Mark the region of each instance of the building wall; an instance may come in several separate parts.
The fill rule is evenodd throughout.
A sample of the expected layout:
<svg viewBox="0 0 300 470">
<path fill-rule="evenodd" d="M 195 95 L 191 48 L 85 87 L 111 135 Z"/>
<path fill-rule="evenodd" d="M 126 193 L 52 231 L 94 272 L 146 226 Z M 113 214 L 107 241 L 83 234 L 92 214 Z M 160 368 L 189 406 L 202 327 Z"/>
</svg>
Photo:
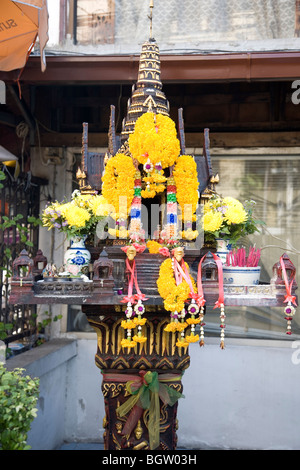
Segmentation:
<svg viewBox="0 0 300 470">
<path fill-rule="evenodd" d="M 215 335 L 206 339 L 205 348 L 199 348 L 198 344 L 190 345 L 191 365 L 183 376 L 184 398 L 179 401 L 178 416 L 179 423 L 178 436 L 178 446 L 189 448 L 251 449 L 300 449 L 298 426 L 300 416 L 298 392 L 300 383 L 298 350 L 300 346 L 297 337 L 288 341 L 237 339 L 226 339 L 226 347 L 223 352 L 219 347 L 219 338 Z M 62 371 L 64 378 L 61 382 L 56 372 L 51 378 L 43 378 L 42 387 L 50 393 L 50 404 L 53 399 L 53 405 L 48 405 L 47 409 L 50 414 L 46 416 L 44 404 L 30 434 L 31 445 L 37 449 L 53 444 L 52 438 L 40 438 L 39 426 L 56 430 L 57 441 L 62 440 L 69 442 L 102 441 L 103 431 L 104 404 L 101 389 L 101 374 L 94 362 L 97 346 L 96 333 L 75 333 L 66 331 L 67 319 L 67 306 L 52 306 L 53 312 L 63 314 L 63 319 L 52 326 L 52 338 L 70 337 L 76 339 L 76 355 Z M 64 171 L 59 167 L 55 169 L 51 166 L 38 166 L 40 172 L 48 172 L 49 188 L 53 189 L 56 198 L 60 199 L 71 194 L 72 186 L 71 172 L 74 152 L 78 153 L 79 149 L 65 149 L 66 160 L 63 165 Z M 53 261 L 61 265 L 66 244 L 56 232 L 51 242 L 51 234 L 46 230 L 41 232 L 41 247 L 45 253 L 53 253 Z M 228 311 L 228 324 L 234 324 L 234 320 Z M 61 404 L 64 408 L 64 414 L 57 418 Z M 56 422 L 50 426 L 48 419 L 52 419 Z"/>
<path fill-rule="evenodd" d="M 278 0 L 275 5 L 271 0 L 263 2 L 259 0 L 248 1 L 234 0 L 227 2 L 220 0 L 185 0 L 184 4 L 179 0 L 155 0 L 153 12 L 153 35 L 159 43 L 162 52 L 184 50 L 193 53 L 208 51 L 217 53 L 226 51 L 275 50 L 291 50 L 299 48 L 299 26 L 296 15 L 296 0 Z M 52 0 L 48 4 L 50 26 L 48 48 L 67 53 L 89 53 L 100 54 L 139 53 L 140 44 L 147 40 L 150 34 L 149 10 L 149 2 L 137 0 L 77 0 L 77 35 L 73 30 L 73 0 L 65 1 L 65 12 L 61 11 L 65 18 L 64 31 L 65 40 L 60 41 L 59 22 L 60 1 Z M 76 35 L 76 44 L 73 43 Z"/>
<path fill-rule="evenodd" d="M 227 339 L 225 350 L 220 350 L 218 338 L 207 338 L 205 346 L 201 348 L 196 344 L 190 346 L 191 365 L 183 375 L 184 398 L 179 399 L 178 412 L 178 447 L 191 449 L 300 450 L 299 427 L 300 413 L 298 393 L 300 382 L 300 342 L 283 342 Z M 39 347 L 8 360 L 7 364 L 8 368 L 23 367 L 29 375 L 40 377 L 40 393 L 37 418 L 33 421 L 28 437 L 28 443 L 33 450 L 54 450 L 59 448 L 63 442 L 103 442 L 103 432 L 104 402 L 101 390 L 101 373 L 93 361 L 97 346 L 96 334 L 77 334 L 64 338 L 56 339 Z"/>
</svg>

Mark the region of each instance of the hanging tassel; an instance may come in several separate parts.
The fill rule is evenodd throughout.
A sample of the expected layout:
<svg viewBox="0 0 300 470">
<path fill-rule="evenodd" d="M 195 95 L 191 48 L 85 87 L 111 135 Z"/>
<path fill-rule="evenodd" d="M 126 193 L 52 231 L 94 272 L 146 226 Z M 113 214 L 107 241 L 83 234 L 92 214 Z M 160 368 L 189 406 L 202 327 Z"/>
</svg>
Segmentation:
<svg viewBox="0 0 300 470">
<path fill-rule="evenodd" d="M 203 322 L 204 314 L 204 306 L 201 306 L 199 315 L 200 321 L 200 347 L 204 346 L 204 329 L 205 323 Z"/>
<path fill-rule="evenodd" d="M 225 313 L 224 304 L 220 304 L 220 324 L 221 332 L 220 337 L 221 335 L 221 340 L 220 345 L 221 349 L 225 349 L 225 321 L 226 317 Z"/>
<path fill-rule="evenodd" d="M 290 335 L 292 334 L 291 327 L 291 322 L 294 316 L 296 311 L 295 307 L 297 307 L 296 298 L 296 296 L 292 295 L 292 287 L 294 280 L 293 278 L 290 283 L 289 283 L 283 258 L 281 255 L 280 259 L 280 262 L 284 281 L 286 290 L 286 294 L 284 300 L 285 303 L 287 303 L 286 307 L 284 309 L 285 319 L 287 322 L 287 327 L 286 334 Z"/>
</svg>

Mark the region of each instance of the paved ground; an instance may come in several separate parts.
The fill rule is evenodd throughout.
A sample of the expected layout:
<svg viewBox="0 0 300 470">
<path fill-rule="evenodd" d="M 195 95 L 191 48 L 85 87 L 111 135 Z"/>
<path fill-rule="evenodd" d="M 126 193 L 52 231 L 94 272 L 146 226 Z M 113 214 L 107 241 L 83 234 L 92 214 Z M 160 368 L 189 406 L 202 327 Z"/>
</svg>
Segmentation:
<svg viewBox="0 0 300 470">
<path fill-rule="evenodd" d="M 74 442 L 72 443 L 66 443 L 61 446 L 58 450 L 72 450 L 70 451 L 77 450 L 104 450 L 104 446 L 103 443 L 78 443 Z M 179 448 L 177 449 L 179 450 L 183 450 L 185 449 Z"/>
<path fill-rule="evenodd" d="M 61 446 L 58 450 L 104 450 L 104 448 L 103 443 L 79 443 L 73 442 L 75 443 L 66 443 Z"/>
</svg>

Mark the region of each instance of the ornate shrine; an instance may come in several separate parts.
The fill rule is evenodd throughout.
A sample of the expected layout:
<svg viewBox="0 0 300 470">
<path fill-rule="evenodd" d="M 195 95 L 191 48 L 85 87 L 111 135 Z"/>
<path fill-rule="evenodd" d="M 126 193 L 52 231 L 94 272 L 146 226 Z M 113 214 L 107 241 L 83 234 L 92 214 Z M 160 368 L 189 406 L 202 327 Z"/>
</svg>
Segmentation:
<svg viewBox="0 0 300 470">
<path fill-rule="evenodd" d="M 176 178 L 180 167 L 178 155 L 185 157 L 183 167 L 195 164 L 197 179 L 197 203 L 204 204 L 214 193 L 218 177 L 213 174 L 210 158 L 208 128 L 204 132 L 203 156 L 185 156 L 184 126 L 182 108 L 178 112 L 178 139 L 169 136 L 176 131 L 170 124 L 168 101 L 162 91 L 159 50 L 155 40 L 151 37 L 142 47 L 137 84 L 133 89 L 121 135 L 117 137 L 115 126 L 115 108 L 111 106 L 111 111 L 108 152 L 105 156 L 88 152 L 88 123 L 83 123 L 82 162 L 77 172 L 80 194 L 87 196 L 101 191 L 108 199 L 115 195 L 107 180 L 107 174 L 115 178 L 115 194 L 119 190 L 118 179 L 122 179 L 124 192 L 126 178 L 133 167 L 134 185 L 129 205 L 125 210 L 119 205 L 113 218 L 115 225 L 112 237 L 98 237 L 95 246 L 88 245 L 91 255 L 89 276 L 70 278 L 44 276 L 47 259 L 40 251 L 32 259 L 24 249 L 14 262 L 11 286 L 10 304 L 71 304 L 82 305 L 82 310 L 97 334 L 97 347 L 95 362 L 103 375 L 102 390 L 105 404 L 104 433 L 104 449 L 167 450 L 176 449 L 177 411 L 178 401 L 183 391 L 182 374 L 189 366 L 188 346 L 190 342 L 204 343 L 205 328 L 203 322 L 206 304 L 220 307 L 220 344 L 224 349 L 225 337 L 225 308 L 232 306 L 247 306 L 260 305 L 284 308 L 289 330 L 296 298 L 295 267 L 285 253 L 274 267 L 270 284 L 246 285 L 224 285 L 222 278 L 222 265 L 212 245 L 196 246 L 195 207 L 186 213 L 179 210 L 179 191 L 185 192 Z M 143 232 L 140 215 L 142 198 L 148 210 L 154 201 L 164 205 L 159 222 L 158 235 L 150 234 L 150 240 L 158 240 L 165 229 L 172 243 L 162 245 L 163 250 L 153 252 L 145 241 L 149 236 Z M 143 146 L 150 142 L 145 130 L 148 124 L 154 127 L 154 140 L 162 135 L 160 145 L 179 146 L 175 159 L 165 146 L 158 160 L 157 152 L 146 152 Z M 115 162 L 131 162 L 127 170 Z M 139 130 L 141 138 L 136 140 L 135 133 Z M 168 290 L 171 284 L 173 289 L 171 295 Z"/>
</svg>

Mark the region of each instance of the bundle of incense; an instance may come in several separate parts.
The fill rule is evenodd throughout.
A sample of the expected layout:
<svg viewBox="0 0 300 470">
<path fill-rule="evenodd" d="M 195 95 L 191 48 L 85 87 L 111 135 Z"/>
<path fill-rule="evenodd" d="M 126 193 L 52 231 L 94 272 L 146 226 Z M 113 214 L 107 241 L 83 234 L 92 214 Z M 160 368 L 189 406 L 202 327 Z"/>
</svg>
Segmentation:
<svg viewBox="0 0 300 470">
<path fill-rule="evenodd" d="M 226 266 L 253 267 L 257 267 L 260 259 L 261 250 L 254 247 L 250 247 L 249 250 L 248 256 L 246 256 L 246 251 L 244 247 L 236 249 L 231 251 L 227 254 L 226 261 Z"/>
</svg>

